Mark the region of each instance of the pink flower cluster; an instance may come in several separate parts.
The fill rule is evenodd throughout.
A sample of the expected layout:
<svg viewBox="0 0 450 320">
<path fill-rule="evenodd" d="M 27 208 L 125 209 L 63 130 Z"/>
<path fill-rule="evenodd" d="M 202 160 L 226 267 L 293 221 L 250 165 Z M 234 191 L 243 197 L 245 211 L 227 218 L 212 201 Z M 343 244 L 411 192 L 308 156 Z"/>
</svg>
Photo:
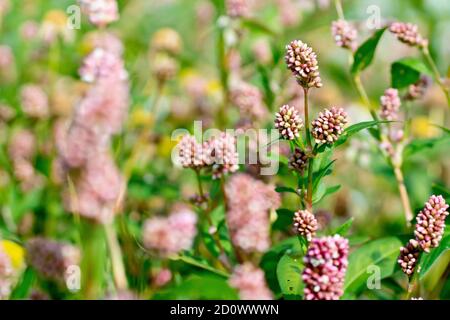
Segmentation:
<svg viewBox="0 0 450 320">
<path fill-rule="evenodd" d="M 9 145 L 9 154 L 12 161 L 15 177 L 21 182 L 21 188 L 25 191 L 30 190 L 40 185 L 42 178 L 36 171 L 33 165 L 33 159 L 36 153 L 36 139 L 32 132 L 25 129 L 21 129 L 12 135 Z"/>
<path fill-rule="evenodd" d="M 14 271 L 12 263 L 10 258 L 3 250 L 0 245 L 0 300 L 8 298 L 13 288 L 14 282 L 13 280 L 14 276 Z"/>
<path fill-rule="evenodd" d="M 22 109 L 26 115 L 35 118 L 46 118 L 49 114 L 49 107 L 48 96 L 40 86 L 34 85 L 29 84 L 24 86 L 21 90 L 21 101 Z"/>
<path fill-rule="evenodd" d="M 109 24 L 118 20 L 119 18 L 118 8 L 116 0 L 80 0 L 81 7 L 83 11 L 88 17 L 89 21 L 94 25 L 98 27 L 104 27 Z"/>
<path fill-rule="evenodd" d="M 432 195 L 425 204 L 424 208 L 416 215 L 415 239 L 410 239 L 406 246 L 400 248 L 400 254 L 397 261 L 404 273 L 410 277 L 414 274 L 415 267 L 419 259 L 420 253 L 422 251 L 429 253 L 432 248 L 438 247 L 444 233 L 445 225 L 445 220 L 449 213 L 447 210 L 449 206 L 441 195 Z"/>
<path fill-rule="evenodd" d="M 197 232 L 196 223 L 197 225 L 197 215 L 189 209 L 183 207 L 177 209 L 167 217 L 153 217 L 145 221 L 143 233 L 143 241 L 146 248 L 153 251 L 162 256 L 169 256 L 191 248 Z"/>
<path fill-rule="evenodd" d="M 226 0 L 226 5 L 227 15 L 230 17 L 234 18 L 247 17 L 251 14 L 251 10 L 250 3 L 253 0 Z"/>
<path fill-rule="evenodd" d="M 120 207 L 125 190 L 123 178 L 110 155 L 107 153 L 101 153 L 96 155 L 95 161 L 88 161 L 79 178 L 75 182 L 76 195 L 68 193 L 66 196 L 67 205 L 70 209 L 70 211 L 101 223 L 107 223 L 111 222 L 114 216 Z"/>
<path fill-rule="evenodd" d="M 337 21 L 333 21 L 332 26 L 332 34 L 337 45 L 341 47 L 349 49 L 353 51 L 356 49 L 357 43 L 356 41 L 357 37 L 357 30 L 350 23 L 345 20 L 339 20 Z"/>
<path fill-rule="evenodd" d="M 266 107 L 264 106 L 262 94 L 258 88 L 250 84 L 244 82 L 240 82 L 231 89 L 231 100 L 239 109 L 242 117 L 248 117 L 254 120 L 259 120 L 263 118 L 266 114 Z"/>
<path fill-rule="evenodd" d="M 337 300 L 343 295 L 343 288 L 348 262 L 348 253 L 349 247 L 348 240 L 338 235 L 313 239 L 304 258 L 305 268 L 302 275 L 302 278 L 305 284 L 304 297 L 307 300 Z"/>
<path fill-rule="evenodd" d="M 55 136 L 60 157 L 59 162 L 62 169 L 60 173 L 65 177 L 73 172 L 77 174 L 70 176 L 75 189 L 66 191 L 66 205 L 72 212 L 100 223 L 109 223 L 119 210 L 125 191 L 125 183 L 109 152 L 111 136 L 121 131 L 129 106 L 129 91 L 128 76 L 121 55 L 123 47 L 115 37 L 116 42 L 111 51 L 107 51 L 108 47 L 101 44 L 86 57 L 79 72 L 82 79 L 91 84 L 86 94 L 76 106 L 71 124 L 59 124 L 56 128 Z M 83 3 L 95 25 L 103 26 L 112 21 L 112 17 L 117 14 L 117 5 L 115 1 L 84 0 Z"/>
<path fill-rule="evenodd" d="M 278 130 L 282 138 L 289 140 L 294 140 L 300 136 L 300 131 L 303 127 L 303 121 L 298 112 L 294 107 L 287 105 L 283 105 L 275 115 L 274 125 Z"/>
<path fill-rule="evenodd" d="M 247 174 L 240 173 L 232 176 L 225 186 L 225 191 L 227 202 L 227 208 L 226 219 L 233 244 L 246 252 L 263 252 L 269 248 L 270 244 L 269 232 L 270 232 L 269 210 L 277 208 L 280 204 L 280 197 L 273 187 L 253 178 Z"/>
<path fill-rule="evenodd" d="M 28 264 L 34 268 L 41 276 L 47 279 L 60 282 L 65 280 L 67 269 L 72 266 L 76 266 L 80 264 L 81 255 L 79 249 L 69 244 L 54 241 L 43 238 L 33 238 L 27 242 L 26 247 Z"/>
<path fill-rule="evenodd" d="M 300 40 L 294 40 L 286 46 L 285 60 L 288 68 L 289 68 L 299 84 L 306 89 L 314 87 L 318 88 L 322 87 L 317 58 L 316 53 L 305 43 Z"/>
<path fill-rule="evenodd" d="M 236 172 L 239 168 L 239 156 L 237 152 L 236 140 L 235 136 L 222 131 L 218 136 L 214 136 L 201 144 L 196 141 L 195 137 L 189 135 L 185 135 L 178 144 L 179 156 L 179 160 L 181 165 L 186 168 L 200 169 L 206 167 L 211 168 L 213 179 L 217 179 L 226 174 Z"/>
<path fill-rule="evenodd" d="M 381 96 L 380 100 L 381 104 L 381 108 L 380 117 L 383 119 L 388 120 L 390 121 L 395 120 L 398 118 L 398 114 L 401 103 L 400 97 L 399 97 L 397 89 L 389 88 L 387 89 L 386 89 L 383 96 Z"/>
<path fill-rule="evenodd" d="M 426 203 L 424 207 L 416 217 L 416 221 L 415 236 L 420 246 L 425 252 L 429 252 L 431 248 L 434 248 L 438 246 L 443 236 L 445 227 L 445 220 L 449 213 L 447 210 L 449 206 L 441 195 L 437 196 L 433 194 Z"/>
<path fill-rule="evenodd" d="M 118 55 L 113 52 L 109 52 L 101 48 L 97 48 L 84 59 L 83 64 L 79 71 L 81 77 L 83 81 L 90 83 L 96 82 L 100 80 L 111 78 L 115 80 L 126 80 L 128 76 L 127 72 L 124 68 L 124 64 L 122 60 Z"/>
<path fill-rule="evenodd" d="M 424 47 L 428 46 L 428 40 L 422 37 L 418 31 L 418 27 L 416 24 L 399 22 L 395 22 L 390 25 L 389 30 L 392 33 L 398 38 L 398 40 L 408 45 L 413 46 Z"/>
<path fill-rule="evenodd" d="M 240 299 L 245 300 L 273 300 L 273 295 L 267 286 L 265 278 L 264 272 L 247 261 L 245 264 L 240 265 L 236 266 L 229 280 L 230 285 L 238 290 L 239 295 Z"/>
</svg>

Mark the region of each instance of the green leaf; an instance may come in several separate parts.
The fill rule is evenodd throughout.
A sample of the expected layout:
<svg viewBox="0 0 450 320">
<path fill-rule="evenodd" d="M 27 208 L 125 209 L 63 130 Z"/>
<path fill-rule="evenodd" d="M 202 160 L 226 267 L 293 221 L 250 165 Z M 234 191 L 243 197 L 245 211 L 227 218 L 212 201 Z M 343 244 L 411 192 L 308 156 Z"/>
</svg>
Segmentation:
<svg viewBox="0 0 450 320">
<path fill-rule="evenodd" d="M 386 28 L 383 28 L 377 31 L 358 48 L 354 55 L 354 60 L 353 64 L 351 68 L 351 73 L 356 74 L 360 72 L 366 68 L 370 65 L 374 57 L 377 46 Z"/>
<path fill-rule="evenodd" d="M 421 139 L 416 139 L 410 142 L 405 148 L 403 154 L 406 158 L 414 154 L 422 151 L 428 149 L 430 149 L 441 143 L 446 143 L 450 145 L 450 136 L 445 135 L 440 137 L 435 138 Z"/>
<path fill-rule="evenodd" d="M 272 110 L 275 97 L 275 95 L 273 91 L 270 83 L 271 79 L 270 73 L 267 69 L 267 68 L 261 65 L 258 65 L 258 70 L 260 74 L 261 78 L 262 85 L 264 90 L 265 102 L 266 104 L 269 108 L 269 110 Z"/>
<path fill-rule="evenodd" d="M 260 267 L 264 270 L 267 282 L 269 287 L 275 295 L 279 295 L 281 293 L 281 289 L 279 283 L 278 284 L 277 271 L 278 263 L 282 256 L 287 252 L 294 253 L 298 253 L 303 251 L 297 237 L 291 237 L 278 243 L 268 250 L 263 256 L 260 263 Z"/>
<path fill-rule="evenodd" d="M 450 234 L 447 234 L 441 241 L 440 245 L 429 253 L 424 253 L 420 261 L 420 279 L 423 283 L 427 290 L 432 290 L 436 285 L 440 279 L 442 275 L 448 267 L 450 263 Z"/>
<path fill-rule="evenodd" d="M 267 34 L 272 36 L 276 35 L 276 32 L 270 28 L 264 23 L 260 21 L 253 19 L 246 19 L 242 20 L 242 26 L 249 29 L 254 32 L 259 32 Z"/>
<path fill-rule="evenodd" d="M 339 185 L 332 186 L 327 188 L 323 187 L 323 184 L 320 184 L 318 188 L 316 193 L 314 193 L 313 198 L 313 204 L 320 202 L 323 199 L 327 196 L 332 194 L 336 192 L 340 189 L 341 186 Z"/>
<path fill-rule="evenodd" d="M 294 188 L 282 186 L 280 186 L 275 188 L 275 191 L 279 193 L 285 193 L 283 192 L 289 193 L 293 193 L 298 194 L 296 190 Z"/>
<path fill-rule="evenodd" d="M 437 184 L 433 184 L 432 186 L 433 194 L 438 194 L 443 196 L 447 203 L 450 202 L 450 190 L 443 186 Z"/>
<path fill-rule="evenodd" d="M 191 265 L 211 272 L 223 277 L 227 277 L 230 275 L 225 272 L 220 270 L 218 270 L 207 264 L 203 262 L 197 260 L 192 257 L 191 257 L 185 255 L 181 256 L 173 260 L 179 260 Z"/>
<path fill-rule="evenodd" d="M 354 219 L 355 218 L 350 218 L 335 230 L 333 234 L 338 234 L 342 236 L 346 236 L 350 229 L 353 223 Z"/>
<path fill-rule="evenodd" d="M 238 295 L 235 289 L 230 287 L 226 279 L 210 274 L 204 274 L 200 275 L 192 275 L 187 278 L 178 285 L 167 289 L 159 293 L 154 296 L 155 299 L 174 300 L 234 300 L 238 299 Z"/>
<path fill-rule="evenodd" d="M 27 298 L 36 279 L 36 275 L 34 271 L 30 268 L 27 268 L 22 275 L 20 280 L 13 290 L 11 294 L 10 299 L 13 300 L 25 299 Z"/>
<path fill-rule="evenodd" d="M 334 163 L 337 160 L 333 160 L 329 162 L 325 165 L 326 166 L 321 167 L 318 172 L 314 174 L 313 179 L 314 183 L 313 184 L 313 190 L 316 190 L 322 178 L 332 173 L 331 168 L 331 167 Z"/>
<path fill-rule="evenodd" d="M 272 228 L 272 229 L 276 230 L 280 230 L 284 231 L 288 229 L 292 224 L 293 219 L 294 211 L 288 209 L 282 208 L 276 210 L 277 216 L 277 220 L 273 223 Z"/>
<path fill-rule="evenodd" d="M 403 88 L 418 81 L 420 77 L 420 74 L 426 74 L 431 75 L 431 73 L 426 65 L 420 60 L 416 58 L 408 57 L 395 61 L 391 66 L 391 84 L 393 88 Z"/>
<path fill-rule="evenodd" d="M 371 274 L 370 266 L 376 266 L 380 268 L 380 273 L 381 279 L 386 278 L 392 275 L 396 266 L 400 247 L 402 246 L 402 242 L 396 237 L 388 237 L 369 242 L 352 252 L 349 257 L 349 263 L 346 275 L 344 290 L 348 293 L 352 293 L 359 294 L 366 286 L 367 279 Z"/>
<path fill-rule="evenodd" d="M 299 298 L 302 294 L 304 285 L 301 277 L 302 267 L 303 269 L 302 254 L 291 254 L 285 253 L 281 258 L 278 263 L 277 268 L 277 276 L 281 291 L 285 297 L 289 297 L 292 298 L 297 297 Z"/>
<path fill-rule="evenodd" d="M 349 138 L 355 134 L 365 129 L 367 129 L 379 124 L 392 122 L 390 121 L 377 121 L 373 120 L 375 121 L 368 121 L 362 122 L 352 125 L 345 129 L 344 133 L 341 135 L 335 143 L 331 145 L 327 144 L 323 144 L 318 147 L 317 152 L 317 153 L 321 153 L 332 147 L 335 148 L 345 143 L 348 139 Z"/>
</svg>

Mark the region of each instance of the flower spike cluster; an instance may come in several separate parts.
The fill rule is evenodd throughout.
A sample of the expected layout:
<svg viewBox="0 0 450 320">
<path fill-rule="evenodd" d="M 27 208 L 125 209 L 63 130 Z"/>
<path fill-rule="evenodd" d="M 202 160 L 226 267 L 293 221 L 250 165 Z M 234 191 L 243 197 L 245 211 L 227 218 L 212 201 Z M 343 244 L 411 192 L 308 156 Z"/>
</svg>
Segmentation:
<svg viewBox="0 0 450 320">
<path fill-rule="evenodd" d="M 389 88 L 387 89 L 386 89 L 383 96 L 382 95 L 380 99 L 381 105 L 381 109 L 380 116 L 382 119 L 389 120 L 389 121 L 396 120 L 398 117 L 398 113 L 401 103 L 401 101 L 398 94 L 398 89 Z"/>
<path fill-rule="evenodd" d="M 423 48 L 428 46 L 428 40 L 422 37 L 418 31 L 418 27 L 416 24 L 399 22 L 395 22 L 390 25 L 389 30 L 392 33 L 396 36 L 398 40 L 410 46 L 415 46 Z"/>
<path fill-rule="evenodd" d="M 415 235 L 415 239 L 410 239 L 408 243 L 405 247 L 400 248 L 400 254 L 398 260 L 399 265 L 404 273 L 409 276 L 413 275 L 421 250 L 428 253 L 433 248 L 438 247 L 444 233 L 445 225 L 445 220 L 449 213 L 447 210 L 449 206 L 441 195 L 432 195 L 425 204 L 424 208 L 419 213 L 416 218 Z"/>
<path fill-rule="evenodd" d="M 302 150 L 301 149 L 296 147 L 289 159 L 289 168 L 298 172 L 303 175 L 303 173 L 306 168 L 308 164 L 308 157 L 306 153 Z"/>
<path fill-rule="evenodd" d="M 197 215 L 186 207 L 181 207 L 176 209 L 167 217 L 153 217 L 145 221 L 144 225 L 143 238 L 144 244 L 146 248 L 155 252 L 161 256 L 169 256 L 191 248 L 197 232 L 196 223 L 197 225 Z"/>
<path fill-rule="evenodd" d="M 323 144 L 327 143 L 331 144 L 337 141 L 340 135 L 343 133 L 345 124 L 348 122 L 346 112 L 341 108 L 332 107 L 330 110 L 326 109 L 322 112 L 319 113 L 319 117 L 312 122 L 312 134 L 316 142 L 316 143 Z"/>
<path fill-rule="evenodd" d="M 285 59 L 287 66 L 295 77 L 297 81 L 303 88 L 308 89 L 313 87 L 320 88 L 322 86 L 316 54 L 307 44 L 299 40 L 295 40 L 286 46 L 286 52 Z"/>
<path fill-rule="evenodd" d="M 345 20 L 332 21 L 332 34 L 335 41 L 338 46 L 344 48 L 349 49 L 353 51 L 355 50 L 357 45 L 356 41 L 357 35 L 357 31 L 350 23 Z"/>
<path fill-rule="evenodd" d="M 307 300 L 337 300 L 342 296 L 344 281 L 348 263 L 348 253 L 349 247 L 348 240 L 338 235 L 319 238 L 314 238 L 311 242 L 307 252 L 304 258 L 305 268 L 302 275 L 302 278 L 305 284 L 304 297 Z"/>
<path fill-rule="evenodd" d="M 212 170 L 213 179 L 218 179 L 226 174 L 236 172 L 239 168 L 239 156 L 237 150 L 237 142 L 235 136 L 232 135 L 222 131 L 218 136 L 214 136 L 201 144 L 196 141 L 195 137 L 186 134 L 178 144 L 179 149 L 180 163 L 184 168 L 191 168 L 197 170 L 207 167 Z"/>
<path fill-rule="evenodd" d="M 298 111 L 294 107 L 287 105 L 283 105 L 280 109 L 275 115 L 275 126 L 279 131 L 280 135 L 287 140 L 294 140 L 300 136 L 300 131 L 303 127 L 303 122 L 299 115 Z"/>
<path fill-rule="evenodd" d="M 294 213 L 293 224 L 294 232 L 304 237 L 310 242 L 315 236 L 316 232 L 318 228 L 318 224 L 317 220 L 313 214 L 307 210 L 300 210 Z"/>
<path fill-rule="evenodd" d="M 239 248 L 246 252 L 263 252 L 269 248 L 270 244 L 270 229 L 269 210 L 278 208 L 280 201 L 280 197 L 273 187 L 253 178 L 249 175 L 240 173 L 232 176 L 225 186 L 225 192 L 227 200 L 227 207 L 226 218 L 231 238 L 232 243 Z"/>
<path fill-rule="evenodd" d="M 432 195 L 426 203 L 423 209 L 419 213 L 416 218 L 415 236 L 420 246 L 425 252 L 429 252 L 431 248 L 434 248 L 438 246 L 444 233 L 445 225 L 445 220 L 449 213 L 447 210 L 449 206 L 441 195 L 438 196 Z"/>
</svg>

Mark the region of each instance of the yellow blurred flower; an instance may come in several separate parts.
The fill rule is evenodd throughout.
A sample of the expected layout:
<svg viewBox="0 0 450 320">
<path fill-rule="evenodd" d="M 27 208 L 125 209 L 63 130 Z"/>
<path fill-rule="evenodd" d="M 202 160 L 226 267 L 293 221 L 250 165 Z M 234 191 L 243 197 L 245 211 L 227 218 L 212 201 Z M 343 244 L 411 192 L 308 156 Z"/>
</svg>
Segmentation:
<svg viewBox="0 0 450 320">
<path fill-rule="evenodd" d="M 173 149 L 177 144 L 177 141 L 172 141 L 170 137 L 168 136 L 163 136 L 158 146 L 157 152 L 158 156 L 162 157 L 166 157 L 170 156 Z"/>
<path fill-rule="evenodd" d="M 170 28 L 162 28 L 155 32 L 152 38 L 151 45 L 152 49 L 156 51 L 164 51 L 174 55 L 177 55 L 182 49 L 182 41 L 180 36 L 177 31 Z"/>
<path fill-rule="evenodd" d="M 430 123 L 428 117 L 424 116 L 419 116 L 412 119 L 411 127 L 412 131 L 412 132 L 415 136 L 423 138 L 428 137 L 434 137 L 438 135 L 439 134 L 439 130 L 434 126 Z"/>
<path fill-rule="evenodd" d="M 40 33 L 42 37 L 46 43 L 53 43 L 59 36 L 66 42 L 71 42 L 74 38 L 74 34 L 73 30 L 67 27 L 67 20 L 68 18 L 64 11 L 60 10 L 50 10 L 45 16 L 41 28 Z"/>
<path fill-rule="evenodd" d="M 140 106 L 137 106 L 131 114 L 129 118 L 129 126 L 133 128 L 142 126 L 145 127 L 150 127 L 154 124 L 154 119 L 153 114 L 145 110 Z"/>
<path fill-rule="evenodd" d="M 12 241 L 6 240 L 1 240 L 0 243 L 1 248 L 9 257 L 13 266 L 16 270 L 22 269 L 24 267 L 25 263 L 25 251 L 23 247 Z"/>
</svg>

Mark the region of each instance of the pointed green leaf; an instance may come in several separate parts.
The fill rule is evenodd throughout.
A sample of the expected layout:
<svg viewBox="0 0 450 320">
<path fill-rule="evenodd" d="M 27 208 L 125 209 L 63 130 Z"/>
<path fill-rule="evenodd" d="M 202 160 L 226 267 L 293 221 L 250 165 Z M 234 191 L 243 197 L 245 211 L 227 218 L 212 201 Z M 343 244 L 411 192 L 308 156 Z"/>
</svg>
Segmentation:
<svg viewBox="0 0 450 320">
<path fill-rule="evenodd" d="M 377 46 L 386 28 L 381 28 L 383 29 L 378 30 L 358 48 L 354 55 L 354 60 L 353 64 L 351 68 L 351 73 L 356 74 L 360 72 L 366 68 L 371 64 L 374 57 Z"/>
</svg>

